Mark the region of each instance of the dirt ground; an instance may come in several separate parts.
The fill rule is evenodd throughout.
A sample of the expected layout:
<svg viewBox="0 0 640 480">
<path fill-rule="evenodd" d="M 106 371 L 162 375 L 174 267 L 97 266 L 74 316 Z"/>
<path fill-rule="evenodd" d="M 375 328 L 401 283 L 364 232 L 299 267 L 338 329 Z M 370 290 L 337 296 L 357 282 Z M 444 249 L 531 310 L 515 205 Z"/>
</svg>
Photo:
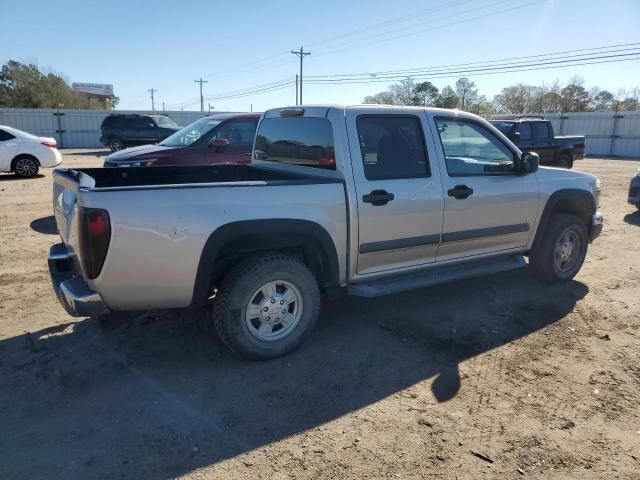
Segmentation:
<svg viewBox="0 0 640 480">
<path fill-rule="evenodd" d="M 598 175 L 603 185 L 601 209 L 607 218 L 603 235 L 591 246 L 583 269 L 574 282 L 552 287 L 538 283 L 524 270 L 375 299 L 344 298 L 326 303 L 313 336 L 298 351 L 282 359 L 260 363 L 248 362 L 226 352 L 205 315 L 180 311 L 121 314 L 105 322 L 70 318 L 58 304 L 50 285 L 46 259 L 49 246 L 58 241 L 51 213 L 51 171 L 28 181 L 0 174 L 0 479 L 161 479 L 165 478 L 282 479 L 441 478 L 640 479 L 640 213 L 626 203 L 627 186 L 640 161 L 586 159 L 575 167 Z M 103 152 L 66 151 L 65 166 L 101 165 Z"/>
</svg>

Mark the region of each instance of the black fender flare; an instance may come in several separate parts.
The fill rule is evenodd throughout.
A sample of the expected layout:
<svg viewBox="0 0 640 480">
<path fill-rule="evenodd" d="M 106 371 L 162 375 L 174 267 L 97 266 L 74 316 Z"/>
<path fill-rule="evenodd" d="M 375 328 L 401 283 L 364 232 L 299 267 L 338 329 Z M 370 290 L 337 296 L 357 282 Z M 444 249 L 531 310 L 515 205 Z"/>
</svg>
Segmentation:
<svg viewBox="0 0 640 480">
<path fill-rule="evenodd" d="M 196 306 L 206 304 L 211 279 L 215 269 L 216 260 L 222 249 L 236 239 L 249 235 L 269 235 L 278 234 L 282 236 L 282 248 L 300 246 L 300 242 L 295 240 L 302 238 L 311 239 L 319 245 L 324 256 L 323 268 L 326 269 L 326 278 L 320 285 L 327 287 L 339 284 L 339 264 L 337 250 L 331 237 L 325 228 L 313 221 L 297 219 L 262 219 L 258 220 L 247 220 L 232 222 L 221 226 L 212 232 L 205 243 L 201 254 L 195 280 L 191 305 Z M 261 245 L 257 245 L 256 250 L 260 250 Z"/>
<path fill-rule="evenodd" d="M 596 212 L 596 205 L 594 197 L 589 191 L 580 189 L 562 189 L 551 194 L 546 203 L 539 222 L 532 247 L 534 250 L 544 236 L 545 231 L 551 216 L 556 211 L 556 207 L 563 201 L 568 200 L 572 202 L 579 202 L 582 204 L 581 208 L 587 213 L 589 218 L 585 218 L 587 230 L 591 232 L 592 225 L 590 220 L 591 216 Z"/>
</svg>

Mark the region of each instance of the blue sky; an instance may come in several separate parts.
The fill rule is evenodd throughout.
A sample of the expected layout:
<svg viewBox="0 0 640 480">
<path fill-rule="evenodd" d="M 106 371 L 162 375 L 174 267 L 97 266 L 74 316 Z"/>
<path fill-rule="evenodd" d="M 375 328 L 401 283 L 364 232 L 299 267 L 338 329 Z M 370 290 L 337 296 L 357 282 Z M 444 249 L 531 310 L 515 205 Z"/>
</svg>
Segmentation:
<svg viewBox="0 0 640 480">
<path fill-rule="evenodd" d="M 120 109 L 150 109 L 149 88 L 156 88 L 156 107 L 164 101 L 168 108 L 199 109 L 199 90 L 193 80 L 201 77 L 208 80 L 203 89 L 206 98 L 295 76 L 299 62 L 289 51 L 303 45 L 312 54 L 305 58 L 305 76 L 367 72 L 458 64 L 636 42 L 640 42 L 640 1 L 636 0 L 399 0 L 274 0 L 198 1 L 178 2 L 165 0 L 145 1 L 30 0 L 3 4 L 0 34 L 0 63 L 12 59 L 39 64 L 41 68 L 62 73 L 69 81 L 111 83 L 121 100 Z M 626 62 L 493 75 L 468 75 L 489 98 L 504 86 L 517 83 L 538 84 L 569 80 L 574 74 L 583 77 L 588 88 L 595 85 L 612 90 L 640 86 L 640 60 Z M 388 83 L 345 85 L 314 85 L 309 83 L 304 86 L 304 103 L 359 103 L 367 95 L 386 89 Z M 235 99 L 211 100 L 215 110 L 258 110 L 295 103 L 295 86 L 284 89 Z M 438 88 L 454 83 L 458 75 L 431 80 Z"/>
</svg>

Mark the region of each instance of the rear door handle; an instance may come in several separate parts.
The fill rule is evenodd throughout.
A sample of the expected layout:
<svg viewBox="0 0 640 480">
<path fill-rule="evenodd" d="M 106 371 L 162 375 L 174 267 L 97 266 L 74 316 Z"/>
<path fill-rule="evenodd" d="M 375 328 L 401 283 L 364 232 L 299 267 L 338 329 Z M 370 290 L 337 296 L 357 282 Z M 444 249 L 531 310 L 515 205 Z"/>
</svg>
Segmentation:
<svg viewBox="0 0 640 480">
<path fill-rule="evenodd" d="M 470 188 L 465 185 L 458 185 L 451 189 L 448 190 L 448 195 L 457 199 L 466 199 L 475 192 Z"/>
<path fill-rule="evenodd" d="M 381 206 L 386 204 L 391 201 L 395 198 L 393 193 L 390 193 L 385 190 L 374 190 L 368 194 L 362 196 L 362 200 L 366 203 L 370 203 L 375 206 Z"/>
</svg>

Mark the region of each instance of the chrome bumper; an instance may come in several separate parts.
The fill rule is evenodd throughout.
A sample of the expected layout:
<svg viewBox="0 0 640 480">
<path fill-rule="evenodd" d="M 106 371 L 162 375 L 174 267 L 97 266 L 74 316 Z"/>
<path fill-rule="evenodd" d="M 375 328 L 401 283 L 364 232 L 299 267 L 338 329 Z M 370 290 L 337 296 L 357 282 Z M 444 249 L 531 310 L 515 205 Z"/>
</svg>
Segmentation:
<svg viewBox="0 0 640 480">
<path fill-rule="evenodd" d="M 597 212 L 592 215 L 592 224 L 590 234 L 590 240 L 592 241 L 599 236 L 601 232 L 603 227 L 604 218 L 601 212 Z"/>
<path fill-rule="evenodd" d="M 99 294 L 90 290 L 82 277 L 74 272 L 73 254 L 69 252 L 65 244 L 62 243 L 51 246 L 48 258 L 48 264 L 53 288 L 61 304 L 70 315 L 78 317 L 95 317 L 109 313 L 109 309 L 107 308 Z"/>
</svg>

